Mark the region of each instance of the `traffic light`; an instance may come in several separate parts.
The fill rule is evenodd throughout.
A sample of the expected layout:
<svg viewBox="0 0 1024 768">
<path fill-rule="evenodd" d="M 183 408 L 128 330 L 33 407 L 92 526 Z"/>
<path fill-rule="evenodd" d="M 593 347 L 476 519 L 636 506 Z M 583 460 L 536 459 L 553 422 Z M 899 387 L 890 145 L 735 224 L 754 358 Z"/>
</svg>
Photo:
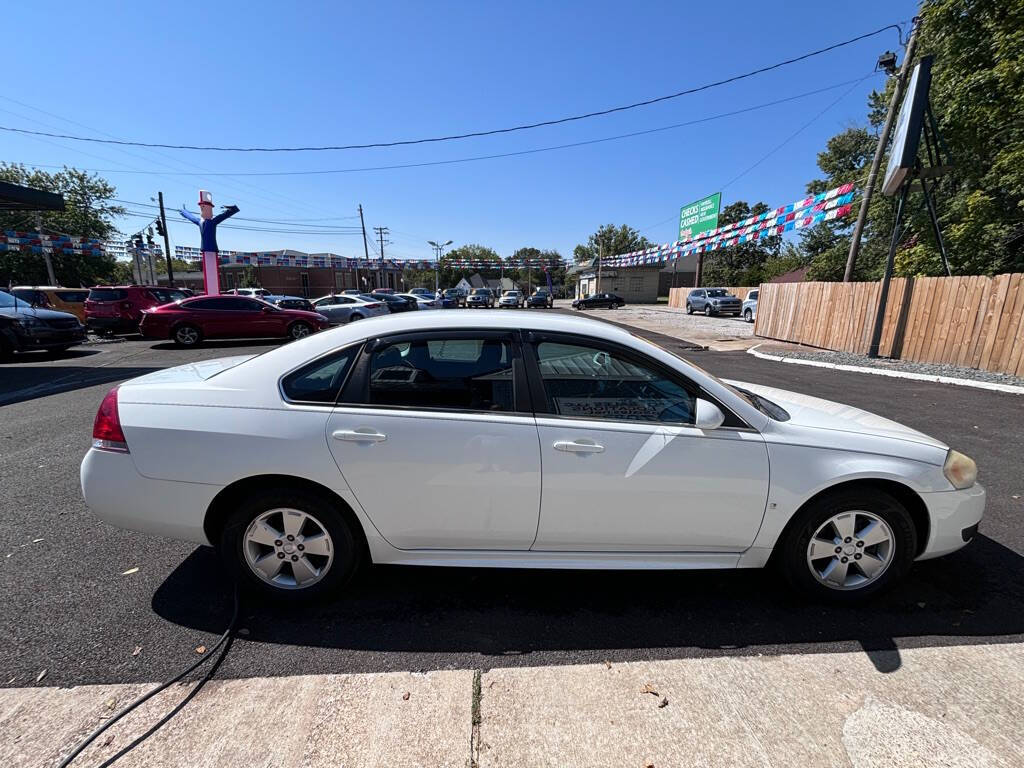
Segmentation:
<svg viewBox="0 0 1024 768">
<path fill-rule="evenodd" d="M 158 218 L 155 222 L 156 231 L 158 235 L 163 236 L 165 234 L 162 220 Z"/>
</svg>

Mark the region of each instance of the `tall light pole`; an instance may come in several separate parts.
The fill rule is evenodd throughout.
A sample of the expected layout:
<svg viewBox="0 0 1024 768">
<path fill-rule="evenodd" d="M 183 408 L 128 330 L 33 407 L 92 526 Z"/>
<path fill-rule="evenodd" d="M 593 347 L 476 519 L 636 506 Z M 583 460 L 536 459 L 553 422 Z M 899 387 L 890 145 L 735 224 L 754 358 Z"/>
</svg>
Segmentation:
<svg viewBox="0 0 1024 768">
<path fill-rule="evenodd" d="M 442 244 L 432 240 L 427 243 L 434 249 L 435 255 L 435 295 L 439 288 L 439 263 L 445 248 L 453 243 L 451 239 L 443 243 Z"/>
</svg>

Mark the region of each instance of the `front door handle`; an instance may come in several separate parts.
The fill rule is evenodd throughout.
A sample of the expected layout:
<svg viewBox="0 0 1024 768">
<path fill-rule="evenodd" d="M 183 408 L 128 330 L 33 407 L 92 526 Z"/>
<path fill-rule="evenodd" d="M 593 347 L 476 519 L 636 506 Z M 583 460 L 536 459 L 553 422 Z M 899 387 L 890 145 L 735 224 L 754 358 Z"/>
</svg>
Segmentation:
<svg viewBox="0 0 1024 768">
<path fill-rule="evenodd" d="M 387 437 L 386 434 L 381 433 L 372 428 L 365 427 L 361 427 L 354 430 L 336 430 L 332 432 L 332 437 L 338 440 L 354 442 L 370 442 L 374 443 L 386 441 Z"/>
<path fill-rule="evenodd" d="M 605 450 L 604 446 L 593 441 L 584 439 L 575 441 L 557 441 L 552 445 L 556 450 L 568 452 L 581 453 L 600 453 Z"/>
</svg>

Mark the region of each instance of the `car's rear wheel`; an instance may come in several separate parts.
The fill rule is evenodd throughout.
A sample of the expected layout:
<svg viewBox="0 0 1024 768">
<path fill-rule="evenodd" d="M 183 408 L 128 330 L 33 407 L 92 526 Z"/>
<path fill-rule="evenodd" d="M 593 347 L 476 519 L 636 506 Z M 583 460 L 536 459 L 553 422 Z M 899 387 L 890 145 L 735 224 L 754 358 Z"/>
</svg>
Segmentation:
<svg viewBox="0 0 1024 768">
<path fill-rule="evenodd" d="M 312 327 L 308 324 L 301 321 L 297 321 L 290 326 L 288 332 L 291 339 L 296 340 L 304 338 L 310 335 L 313 331 Z"/>
<path fill-rule="evenodd" d="M 747 323 L 752 323 L 753 321 L 752 311 L 749 308 L 745 310 L 743 314 L 744 318 Z"/>
<path fill-rule="evenodd" d="M 896 499 L 880 490 L 861 488 L 827 494 L 801 511 L 779 542 L 776 555 L 787 580 L 794 586 L 819 599 L 832 602 L 849 603 L 865 599 L 889 587 L 910 569 L 917 547 L 916 531 L 908 512 Z"/>
<path fill-rule="evenodd" d="M 339 510 L 332 503 L 300 489 L 262 490 L 242 499 L 226 522 L 220 537 L 220 552 L 242 588 L 276 600 L 298 602 L 322 599 L 339 590 L 350 580 L 360 565 L 361 551 L 354 533 Z"/>
<path fill-rule="evenodd" d="M 172 333 L 172 339 L 177 345 L 185 347 L 194 347 L 201 343 L 202 339 L 202 334 L 199 328 L 193 325 L 187 323 L 176 326 Z"/>
<path fill-rule="evenodd" d="M 363 315 L 358 313 L 352 313 L 349 318 L 349 322 L 353 322 L 358 320 L 363 319 Z"/>
</svg>

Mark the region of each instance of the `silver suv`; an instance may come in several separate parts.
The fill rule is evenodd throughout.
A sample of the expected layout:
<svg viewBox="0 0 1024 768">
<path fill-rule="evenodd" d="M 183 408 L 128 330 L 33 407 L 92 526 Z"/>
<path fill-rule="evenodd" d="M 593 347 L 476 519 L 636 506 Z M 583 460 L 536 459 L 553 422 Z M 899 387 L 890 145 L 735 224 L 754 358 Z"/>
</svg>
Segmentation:
<svg viewBox="0 0 1024 768">
<path fill-rule="evenodd" d="M 686 308 L 688 315 L 697 312 L 702 312 L 707 316 L 722 314 L 731 314 L 738 317 L 741 312 L 742 303 L 740 299 L 730 294 L 723 288 L 697 288 L 691 290 L 687 298 Z"/>
</svg>

